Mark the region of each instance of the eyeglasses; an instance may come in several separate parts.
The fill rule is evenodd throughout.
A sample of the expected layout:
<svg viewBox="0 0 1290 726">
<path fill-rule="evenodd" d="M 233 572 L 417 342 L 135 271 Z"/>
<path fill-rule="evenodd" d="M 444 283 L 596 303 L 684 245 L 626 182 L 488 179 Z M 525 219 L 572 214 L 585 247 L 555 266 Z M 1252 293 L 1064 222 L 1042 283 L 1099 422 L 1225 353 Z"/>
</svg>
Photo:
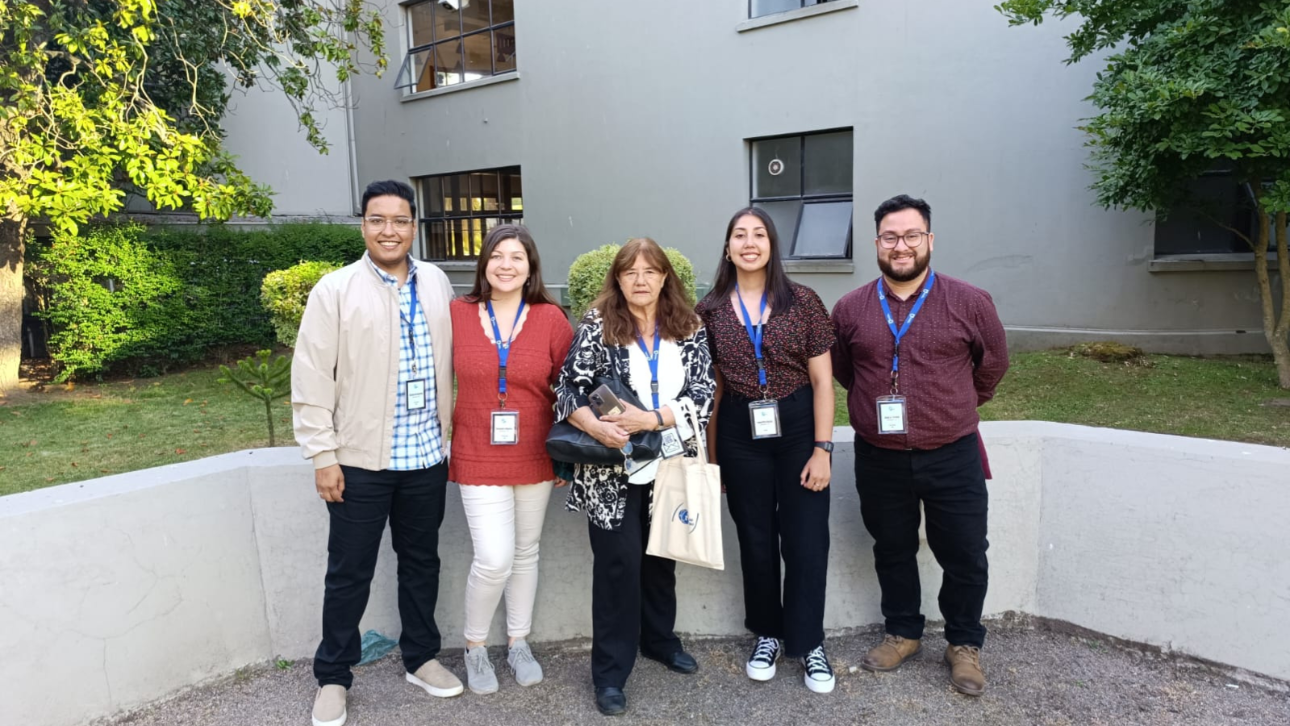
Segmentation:
<svg viewBox="0 0 1290 726">
<path fill-rule="evenodd" d="M 642 278 L 646 281 L 651 283 L 656 281 L 662 276 L 662 272 L 656 269 L 651 268 L 643 270 L 627 270 L 620 274 L 621 279 L 635 281 Z"/>
<path fill-rule="evenodd" d="M 891 233 L 885 233 L 879 236 L 878 239 L 882 246 L 888 249 L 894 249 L 902 238 L 908 247 L 913 248 L 920 246 L 924 238 L 931 233 L 919 231 L 912 231 L 902 235 Z"/>
<path fill-rule="evenodd" d="M 634 472 L 636 467 L 635 462 L 632 457 L 633 450 L 633 446 L 630 440 L 624 443 L 624 445 L 621 450 L 624 458 L 624 468 L 629 474 Z"/>
<path fill-rule="evenodd" d="M 379 216 L 369 216 L 364 218 L 364 223 L 373 228 L 379 230 L 384 229 L 387 224 L 392 224 L 394 229 L 399 232 L 403 232 L 407 231 L 412 227 L 414 220 L 406 217 L 398 217 L 390 219 Z"/>
</svg>

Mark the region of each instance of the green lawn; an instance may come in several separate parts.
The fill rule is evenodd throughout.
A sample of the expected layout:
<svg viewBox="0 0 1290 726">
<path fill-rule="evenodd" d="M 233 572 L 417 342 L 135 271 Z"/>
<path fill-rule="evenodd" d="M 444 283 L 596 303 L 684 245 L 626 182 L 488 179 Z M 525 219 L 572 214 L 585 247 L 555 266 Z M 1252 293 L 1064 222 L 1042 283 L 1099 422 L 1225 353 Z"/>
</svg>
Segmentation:
<svg viewBox="0 0 1290 726">
<path fill-rule="evenodd" d="M 10 399 L 0 398 L 0 495 L 267 445 L 268 441 L 263 405 L 240 392 L 217 383 L 217 366 L 156 378 L 104 384 L 82 384 L 69 391 L 64 386 L 51 386 L 47 392 L 21 394 Z M 284 400 L 275 404 L 278 443 L 292 444 L 290 407 Z"/>
<path fill-rule="evenodd" d="M 78 386 L 72 391 L 56 385 L 47 391 L 0 398 L 0 495 L 267 445 L 262 406 L 239 392 L 216 383 L 218 368 L 205 368 L 159 378 Z M 1153 367 L 1132 367 L 1070 357 L 1062 350 L 1017 354 L 995 400 L 980 409 L 985 420 L 1034 419 L 1290 446 L 1290 407 L 1261 405 L 1271 399 L 1290 399 L 1290 392 L 1278 389 L 1271 359 L 1254 357 L 1203 359 L 1149 355 Z M 279 443 L 292 444 L 289 405 L 276 403 Z M 837 423 L 847 424 L 844 394 L 839 390 Z"/>
<path fill-rule="evenodd" d="M 1009 370 L 994 399 L 979 410 L 984 420 L 1041 420 L 1285 446 L 1290 446 L 1290 407 L 1262 405 L 1272 399 L 1290 399 L 1290 392 L 1278 389 L 1276 372 L 1270 357 L 1192 358 L 1156 355 L 1146 356 L 1152 367 L 1128 366 L 1122 363 L 1101 363 L 1085 357 L 1073 357 L 1061 350 L 1013 354 Z M 846 425 L 845 393 L 838 389 L 837 425 Z"/>
</svg>

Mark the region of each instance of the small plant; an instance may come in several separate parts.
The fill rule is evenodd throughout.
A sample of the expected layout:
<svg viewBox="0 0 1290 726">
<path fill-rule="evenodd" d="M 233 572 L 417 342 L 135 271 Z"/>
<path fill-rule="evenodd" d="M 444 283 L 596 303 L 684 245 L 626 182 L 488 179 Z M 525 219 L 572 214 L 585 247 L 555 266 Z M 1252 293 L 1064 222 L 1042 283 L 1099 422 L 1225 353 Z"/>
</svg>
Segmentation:
<svg viewBox="0 0 1290 726">
<path fill-rule="evenodd" d="M 261 287 L 261 301 L 268 313 L 278 341 L 285 346 L 294 347 L 306 303 L 311 290 L 324 275 L 340 267 L 329 262 L 306 261 L 286 269 L 271 272 L 266 275 Z"/>
<path fill-rule="evenodd" d="M 285 671 L 290 669 L 293 665 L 293 661 L 285 659 L 279 658 L 275 660 L 275 666 L 278 670 Z"/>
<path fill-rule="evenodd" d="M 568 278 L 568 296 L 572 315 L 575 321 L 582 317 L 601 290 L 621 245 L 608 244 L 578 256 L 570 266 Z M 693 264 L 676 248 L 663 248 L 673 267 L 676 277 L 683 287 L 691 303 L 697 302 Z"/>
<path fill-rule="evenodd" d="M 271 350 L 259 350 L 255 356 L 251 356 L 237 362 L 235 371 L 224 364 L 220 366 L 222 375 L 217 382 L 224 384 L 233 384 L 252 397 L 263 402 L 265 407 L 270 447 L 276 446 L 272 406 L 273 402 L 290 394 L 290 384 L 291 362 L 287 356 L 279 356 L 270 362 Z"/>
</svg>

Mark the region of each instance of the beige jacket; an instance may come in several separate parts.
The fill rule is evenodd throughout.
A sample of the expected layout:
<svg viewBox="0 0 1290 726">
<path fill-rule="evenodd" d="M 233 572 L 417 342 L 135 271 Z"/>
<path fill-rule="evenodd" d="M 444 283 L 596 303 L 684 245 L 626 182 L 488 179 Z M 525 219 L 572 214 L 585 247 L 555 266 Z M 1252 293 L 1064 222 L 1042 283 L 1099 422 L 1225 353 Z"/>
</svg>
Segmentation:
<svg viewBox="0 0 1290 726">
<path fill-rule="evenodd" d="M 304 457 L 313 461 L 316 470 L 338 463 L 370 470 L 388 469 L 392 453 L 401 330 L 397 291 L 378 277 L 365 253 L 363 259 L 324 276 L 311 291 L 300 327 L 292 367 L 292 404 L 295 435 Z M 453 398 L 452 337 L 449 303 L 453 293 L 446 274 L 434 265 L 416 260 L 418 301 L 428 322 L 434 357 L 437 415 L 445 439 L 449 430 Z"/>
</svg>

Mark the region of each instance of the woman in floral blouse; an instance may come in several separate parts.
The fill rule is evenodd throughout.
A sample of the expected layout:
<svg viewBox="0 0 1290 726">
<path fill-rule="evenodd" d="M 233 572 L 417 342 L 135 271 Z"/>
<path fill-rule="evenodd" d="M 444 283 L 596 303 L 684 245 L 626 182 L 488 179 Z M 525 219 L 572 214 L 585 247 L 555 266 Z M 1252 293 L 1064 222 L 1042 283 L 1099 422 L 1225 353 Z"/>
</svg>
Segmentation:
<svg viewBox="0 0 1290 726">
<path fill-rule="evenodd" d="M 622 450 L 632 434 L 657 429 L 684 442 L 686 456 L 698 456 L 683 412 L 688 406 L 696 412 L 700 426 L 706 426 L 712 402 L 714 380 L 706 334 L 664 252 L 652 239 L 638 238 L 630 241 L 618 252 L 601 292 L 580 324 L 557 383 L 556 420 L 568 420 L 609 448 Z M 659 461 L 639 462 L 625 455 L 623 465 L 576 465 L 566 507 L 587 513 L 594 561 L 592 602 L 593 616 L 592 676 L 598 708 L 608 716 L 626 711 L 624 687 L 639 652 L 679 673 L 694 673 L 698 667 L 674 632 L 676 612 L 675 561 L 644 554 L 649 535 L 653 484 Z M 644 411 L 624 402 L 626 413 L 597 417 L 588 403 L 597 377 L 616 375 L 642 401 Z"/>
</svg>

